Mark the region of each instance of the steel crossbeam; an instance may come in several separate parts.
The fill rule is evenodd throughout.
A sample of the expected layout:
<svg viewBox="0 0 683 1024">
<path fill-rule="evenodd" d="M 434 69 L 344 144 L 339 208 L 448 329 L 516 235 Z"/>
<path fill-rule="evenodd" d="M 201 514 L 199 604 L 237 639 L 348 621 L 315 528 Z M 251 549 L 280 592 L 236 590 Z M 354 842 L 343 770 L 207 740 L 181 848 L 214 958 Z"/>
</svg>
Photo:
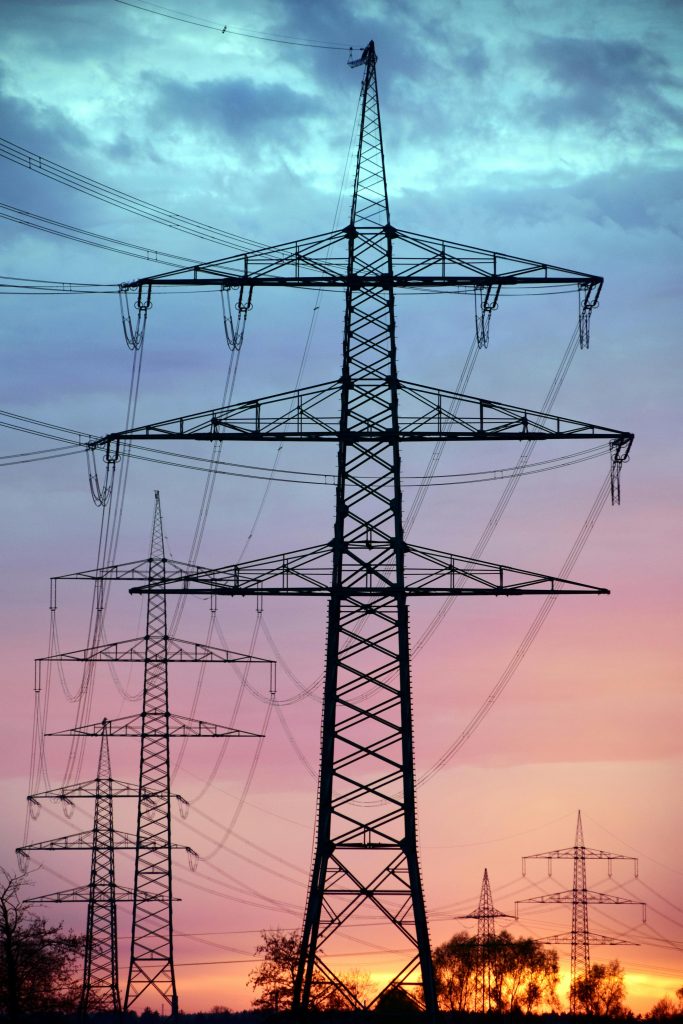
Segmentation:
<svg viewBox="0 0 683 1024">
<path fill-rule="evenodd" d="M 516 441 L 594 439 L 610 440 L 622 459 L 628 456 L 633 438 L 630 432 L 399 379 L 395 385 L 398 392 L 397 428 L 399 441 Z M 92 448 L 106 448 L 109 462 L 118 459 L 121 441 L 149 440 L 164 441 L 194 440 L 217 441 L 322 441 L 338 443 L 340 406 L 343 383 L 327 382 L 304 389 L 296 389 L 263 398 L 145 425 L 105 436 L 92 444 Z M 386 398 L 359 376 L 348 382 L 349 403 L 356 415 L 347 428 L 348 439 L 369 444 L 389 442 L 391 430 L 386 417 Z"/>
<path fill-rule="evenodd" d="M 182 286 L 275 287 L 283 286 L 339 289 L 444 287 L 470 292 L 490 286 L 512 287 L 559 286 L 592 288 L 597 294 L 604 280 L 599 276 L 404 230 L 385 224 L 371 223 L 370 218 L 377 216 L 379 205 L 366 204 L 352 225 L 341 229 L 140 278 L 120 286 L 123 290 L 145 296 L 149 288 Z M 383 252 L 389 235 L 393 251 L 391 268 L 380 260 L 364 258 L 362 262 L 348 265 L 349 236 L 354 236 L 356 252 L 365 257 L 370 251 Z M 374 131 L 366 121 L 365 141 Z M 385 206 L 383 194 L 378 203 Z"/>
<path fill-rule="evenodd" d="M 250 594 L 329 597 L 334 591 L 346 598 L 379 598 L 404 592 L 412 597 L 465 595 L 472 596 L 514 596 L 548 594 L 608 594 L 607 589 L 415 545 L 403 543 L 403 562 L 400 573 L 397 567 L 394 537 L 381 538 L 375 530 L 375 540 L 369 542 L 357 539 L 345 541 L 345 570 L 343 580 L 335 583 L 334 542 L 184 576 L 163 578 L 156 585 L 162 592 L 246 596 Z M 148 593 L 150 586 L 132 587 L 133 593 Z"/>
</svg>

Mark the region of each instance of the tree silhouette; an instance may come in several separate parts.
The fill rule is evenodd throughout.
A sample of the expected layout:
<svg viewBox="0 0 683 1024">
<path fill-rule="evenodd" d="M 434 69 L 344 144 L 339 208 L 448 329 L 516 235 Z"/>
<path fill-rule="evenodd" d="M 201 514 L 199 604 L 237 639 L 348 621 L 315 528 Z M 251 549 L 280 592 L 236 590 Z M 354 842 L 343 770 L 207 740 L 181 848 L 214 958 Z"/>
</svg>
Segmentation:
<svg viewBox="0 0 683 1024">
<path fill-rule="evenodd" d="M 619 961 L 615 959 L 605 964 L 592 964 L 586 977 L 578 978 L 575 983 L 572 990 L 575 994 L 579 1004 L 586 1013 L 593 1015 L 601 1015 L 615 1017 L 625 1015 L 627 1011 L 624 1004 L 625 988 L 623 970 Z"/>
<path fill-rule="evenodd" d="M 61 925 L 52 926 L 32 911 L 22 896 L 22 891 L 29 882 L 28 874 L 24 872 L 14 875 L 0 867 L 0 1012 L 5 1013 L 10 1021 L 23 1014 L 50 1011 L 70 1012 L 76 1008 L 80 992 L 80 963 L 84 942 L 83 937 L 64 932 Z"/>
<path fill-rule="evenodd" d="M 439 1007 L 444 1010 L 475 1011 L 476 977 L 480 954 L 491 965 L 493 1001 L 497 1012 L 530 1011 L 545 1009 L 554 1010 L 560 1008 L 556 992 L 559 976 L 557 952 L 532 939 L 516 939 L 506 930 L 486 943 L 482 950 L 478 950 L 477 939 L 464 932 L 457 933 L 447 942 L 434 950 L 434 961 Z"/>
</svg>

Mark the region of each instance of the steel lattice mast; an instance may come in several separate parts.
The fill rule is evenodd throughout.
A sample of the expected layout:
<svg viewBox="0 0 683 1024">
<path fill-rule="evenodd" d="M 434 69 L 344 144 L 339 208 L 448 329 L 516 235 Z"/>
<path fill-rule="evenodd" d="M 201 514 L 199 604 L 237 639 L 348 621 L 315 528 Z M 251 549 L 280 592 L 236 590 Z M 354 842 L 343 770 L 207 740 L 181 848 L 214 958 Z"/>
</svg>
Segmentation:
<svg viewBox="0 0 683 1024">
<path fill-rule="evenodd" d="M 491 961 L 495 936 L 495 919 L 501 917 L 512 917 L 494 907 L 488 872 L 485 867 L 478 906 L 476 910 L 467 915 L 463 915 L 463 919 L 474 919 L 478 921 L 477 934 L 477 967 L 475 987 L 475 1012 L 487 1012 L 495 1008 L 492 999 L 492 990 L 494 986 L 494 974 Z"/>
<path fill-rule="evenodd" d="M 179 1012 L 173 952 L 170 765 L 169 730 L 167 609 L 165 594 L 149 594 L 147 605 L 139 780 L 140 799 L 138 803 L 134 893 L 130 965 L 125 998 L 126 1011 L 150 988 L 157 991 L 170 1006 L 173 1017 Z M 152 584 L 165 576 L 165 559 L 163 529 L 159 493 L 156 492 L 150 552 L 149 579 Z"/>
<path fill-rule="evenodd" d="M 341 983 L 321 957 L 320 950 L 349 917 L 373 904 L 408 940 L 415 951 L 394 981 L 410 981 L 419 966 L 427 1007 L 435 1004 L 428 932 L 417 851 L 408 615 L 405 585 L 400 459 L 391 226 L 384 163 L 374 47 L 371 43 L 364 55 L 365 70 L 360 133 L 348 242 L 348 277 L 386 275 L 387 285 L 347 286 L 344 329 L 339 454 L 326 657 L 323 733 L 315 852 L 293 1005 L 308 1006 L 315 967 L 337 986 Z M 392 580 L 392 589 L 377 597 L 347 596 L 346 591 L 359 577 Z M 354 434 L 370 423 L 386 435 L 386 441 L 355 440 Z M 366 238 L 359 228 L 382 229 Z M 354 548 L 366 545 L 361 559 Z"/>
<path fill-rule="evenodd" d="M 138 788 L 112 779 L 108 740 L 108 724 L 105 718 L 101 724 L 101 738 L 96 779 L 89 782 L 54 789 L 30 795 L 29 800 L 35 804 L 44 799 L 61 800 L 66 807 L 75 799 L 94 798 L 93 831 L 83 835 L 86 841 L 90 837 L 92 853 L 89 885 L 28 900 L 35 903 L 87 902 L 87 915 L 83 981 L 78 1013 L 85 1018 L 89 1012 L 107 1012 L 120 1013 L 121 1006 L 118 975 L 117 902 L 132 899 L 132 893 L 115 884 L 114 848 L 124 848 L 127 840 L 132 849 L 133 838 L 114 831 L 113 810 L 114 797 L 137 797 Z M 64 840 L 56 840 L 54 844 L 39 844 L 23 849 L 62 849 Z"/>
<path fill-rule="evenodd" d="M 175 663 L 261 663 L 271 668 L 270 685 L 273 689 L 272 661 L 169 636 L 167 629 L 167 600 L 163 589 L 152 590 L 172 567 L 179 572 L 198 568 L 166 559 L 160 498 L 156 491 L 149 557 L 143 560 L 69 574 L 58 579 L 87 579 L 100 587 L 114 580 L 144 580 L 148 589 L 145 637 L 55 655 L 38 661 L 37 681 L 40 686 L 40 662 L 136 662 L 144 664 L 142 713 L 106 721 L 105 725 L 81 725 L 54 735 L 87 736 L 100 735 L 103 727 L 109 736 L 140 738 L 139 784 L 134 787 L 117 786 L 114 796 L 134 794 L 137 799 L 137 835 L 126 837 L 126 849 L 135 849 L 134 889 L 116 897 L 133 901 L 131 956 L 124 1005 L 125 1012 L 144 995 L 155 993 L 168 1005 L 174 1018 L 179 1011 L 174 962 L 172 850 L 184 848 L 193 864 L 197 857 L 195 851 L 172 841 L 169 739 L 194 737 L 215 738 L 255 737 L 254 733 L 174 714 L 169 711 L 168 666 Z M 55 792 L 60 796 L 71 794 L 71 786 Z M 53 585 L 52 605 L 56 606 L 56 589 Z M 119 840 L 115 848 L 124 848 Z M 28 848 L 45 848 L 38 844 Z"/>
<path fill-rule="evenodd" d="M 113 791 L 106 722 L 103 722 L 101 745 L 98 767 L 95 804 L 93 845 L 87 922 L 83 988 L 81 999 L 81 1012 L 85 1015 L 91 1009 L 110 1009 L 120 1012 L 120 997 L 118 985 L 118 957 L 114 854 L 112 838 L 113 834 Z"/>
<path fill-rule="evenodd" d="M 421 985 L 427 1012 L 437 1012 L 433 972 L 417 852 L 407 597 L 434 595 L 606 594 L 603 589 L 406 543 L 403 531 L 399 446 L 406 441 L 505 441 L 596 438 L 609 439 L 617 500 L 619 471 L 634 438 L 629 433 L 401 380 L 397 374 L 394 299 L 397 289 L 447 288 L 476 295 L 479 311 L 477 334 L 486 345 L 490 313 L 505 290 L 576 287 L 580 298 L 580 345 L 588 345 L 588 320 L 602 287 L 603 278 L 397 229 L 390 221 L 377 86 L 375 48 L 371 42 L 355 65 L 363 67 L 360 130 L 350 223 L 345 229 L 145 278 L 120 287 L 123 293 L 135 292 L 139 316 L 135 337 L 143 330 L 154 287 L 204 286 L 239 289 L 238 309 L 248 308 L 255 287 L 339 288 L 345 295 L 342 372 L 338 380 L 111 434 L 96 442 L 113 464 L 127 441 L 209 440 L 331 442 L 339 446 L 334 541 L 201 573 L 169 575 L 157 585 L 167 593 L 321 596 L 329 600 L 320 780 L 314 857 L 295 992 L 295 1009 L 310 1008 L 313 987 L 333 986 L 352 1008 L 361 1003 L 330 966 L 333 944 L 369 913 L 392 928 L 408 950 L 400 969 L 370 1004 L 398 985 Z"/>
<path fill-rule="evenodd" d="M 516 902 L 516 908 L 520 903 L 561 904 L 572 903 L 572 923 L 571 932 L 550 936 L 542 940 L 545 944 L 570 943 L 571 949 L 570 998 L 570 1013 L 580 1012 L 580 1005 L 577 994 L 577 982 L 590 976 L 590 943 L 605 945 L 634 945 L 628 941 L 590 932 L 589 928 L 588 909 L 589 904 L 635 904 L 643 906 L 643 920 L 645 920 L 645 904 L 638 901 L 620 897 L 588 889 L 586 860 L 606 860 L 610 875 L 613 861 L 618 860 L 631 860 L 634 864 L 634 874 L 638 873 L 638 858 L 585 847 L 581 816 L 580 810 L 577 815 L 577 822 L 574 846 L 523 857 L 523 873 L 526 874 L 526 861 L 530 859 L 543 859 L 547 861 L 550 875 L 553 859 L 573 860 L 573 880 L 572 889 Z"/>
</svg>

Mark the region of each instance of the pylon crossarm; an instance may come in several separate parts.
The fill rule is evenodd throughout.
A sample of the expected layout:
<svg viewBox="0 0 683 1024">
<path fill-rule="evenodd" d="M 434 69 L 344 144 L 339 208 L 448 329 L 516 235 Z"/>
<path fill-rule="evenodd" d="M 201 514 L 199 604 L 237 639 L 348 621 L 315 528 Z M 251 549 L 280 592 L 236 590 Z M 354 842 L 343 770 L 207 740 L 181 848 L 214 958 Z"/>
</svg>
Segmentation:
<svg viewBox="0 0 683 1024">
<path fill-rule="evenodd" d="M 517 596 L 531 594 L 608 594 L 607 589 L 415 545 L 404 545 L 404 591 L 409 596 L 492 595 Z M 197 575 L 162 579 L 149 586 L 132 588 L 132 593 L 179 593 L 243 595 L 329 596 L 333 585 L 331 544 L 325 544 L 203 572 Z M 344 584 L 335 588 L 345 598 L 392 596 L 399 588 L 396 566 L 387 555 L 386 545 L 374 543 L 369 533 L 367 541 L 351 541 L 344 545 L 349 564 Z"/>
<path fill-rule="evenodd" d="M 600 945 L 625 945 L 636 946 L 640 944 L 624 939 L 590 932 L 587 936 L 588 940 L 593 944 Z M 543 944 L 571 944 L 573 940 L 572 932 L 567 932 L 541 938 L 537 940 Z"/>
<path fill-rule="evenodd" d="M 640 904 L 640 901 L 624 898 L 601 892 L 587 889 L 580 892 L 579 896 L 581 903 L 596 904 Z M 566 890 L 552 893 L 517 901 L 516 905 L 520 903 L 535 903 L 539 904 L 560 903 L 573 903 L 577 898 L 577 893 L 573 890 Z"/>
<path fill-rule="evenodd" d="M 420 274 L 434 284 L 453 277 L 465 288 L 481 287 L 493 283 L 505 286 L 532 285 L 536 287 L 545 285 L 590 286 L 596 290 L 595 299 L 598 298 L 604 279 L 600 276 L 456 242 L 395 228 L 394 266 L 398 268 L 397 288 L 402 286 L 402 267 L 408 268 L 412 276 Z M 411 267 L 411 253 L 414 267 Z"/>
<path fill-rule="evenodd" d="M 192 284 L 195 288 L 202 285 L 236 287 L 297 285 L 308 286 L 313 282 L 333 286 L 344 274 L 347 262 L 348 235 L 345 228 L 271 246 L 263 247 L 210 261 L 189 265 L 121 284 L 120 290 L 138 294 L 140 302 L 148 301 L 149 288 L 154 287 L 180 287 Z"/>
<path fill-rule="evenodd" d="M 52 577 L 51 581 L 54 586 L 60 580 L 83 579 L 106 582 L 112 580 L 127 580 L 144 579 L 149 576 L 150 568 L 150 558 L 96 568 Z M 202 567 L 164 557 L 162 561 L 168 570 L 180 572 L 189 571 L 200 571 Z"/>
<path fill-rule="evenodd" d="M 169 738 L 203 737 L 210 738 L 260 738 L 262 734 L 255 733 L 170 713 L 166 715 L 151 715 L 146 719 L 139 715 L 133 715 L 107 720 L 107 735 L 119 737 L 136 737 L 164 739 Z M 102 735 L 102 723 L 98 723 L 46 734 L 50 736 L 68 735 L 73 736 L 85 736 Z"/>
<path fill-rule="evenodd" d="M 603 282 L 600 276 L 388 226 L 371 224 L 355 222 L 354 226 L 254 250 L 211 261 L 181 267 L 120 285 L 121 292 L 134 293 L 141 307 L 151 299 L 151 289 L 163 287 L 212 286 L 249 288 L 256 287 L 358 288 L 373 287 L 412 288 L 430 286 L 445 286 L 468 292 L 494 284 L 506 287 L 592 287 L 596 302 Z M 387 235 L 392 239 L 392 273 L 384 269 L 371 274 L 348 266 L 348 240 L 352 230 L 358 248 L 385 250 Z"/>
<path fill-rule="evenodd" d="M 76 651 L 60 653 L 36 660 L 38 666 L 46 662 L 63 661 L 88 662 L 92 661 L 115 662 L 145 662 L 153 661 L 148 652 L 146 636 L 129 640 L 109 643 Z M 200 643 L 181 640 L 169 637 L 162 661 L 176 663 L 254 663 L 273 665 L 273 660 L 219 648 Z"/>
<path fill-rule="evenodd" d="M 30 851 L 61 850 L 92 850 L 94 843 L 94 834 L 92 830 L 80 832 L 49 840 L 33 843 L 17 849 L 17 856 L 25 856 Z M 113 830 L 111 840 L 107 840 L 104 844 L 100 843 L 100 849 L 136 849 L 136 841 L 134 836 L 117 830 Z"/>
<path fill-rule="evenodd" d="M 637 858 L 627 855 L 614 854 L 607 851 L 580 846 L 573 846 L 531 855 L 527 855 L 522 858 L 524 872 L 525 868 L 525 862 L 530 859 L 541 859 L 545 860 L 558 859 L 572 860 L 578 855 L 590 859 L 606 860 L 610 861 L 621 860 L 628 860 L 636 862 Z"/>
<path fill-rule="evenodd" d="M 69 801 L 82 798 L 97 798 L 98 794 L 97 788 L 100 780 L 96 779 L 80 783 L 58 787 L 32 794 L 27 799 L 31 801 L 49 800 L 60 801 Z M 107 796 L 129 798 L 137 798 L 139 794 L 138 787 L 120 780 L 108 779 L 107 786 L 111 788 L 111 792 L 107 792 Z M 100 730 L 96 735 L 101 735 L 101 725 Z"/>
<path fill-rule="evenodd" d="M 402 442 L 431 441 L 609 440 L 612 460 L 620 465 L 627 461 L 634 435 L 617 429 L 407 381 L 399 381 L 398 440 Z M 121 442 L 139 440 L 172 441 L 312 441 L 336 442 L 340 439 L 339 418 L 340 383 L 334 381 L 145 425 L 106 435 L 93 443 L 92 448 L 105 448 L 107 462 L 118 461 Z M 356 422 L 348 425 L 342 435 L 349 441 L 387 442 L 392 430 L 377 408 L 376 386 L 370 388 L 360 379 L 350 382 L 350 391 L 355 397 Z M 139 562 L 138 575 L 145 575 L 146 564 Z M 63 578 L 82 578 L 85 574 L 72 574 Z M 366 407 L 368 413 L 361 418 L 357 414 Z M 110 570 L 102 570 L 105 579 Z M 118 574 L 114 578 L 132 578 Z"/>
<path fill-rule="evenodd" d="M 414 439 L 432 438 L 436 440 L 527 440 L 605 439 L 619 445 L 619 459 L 623 462 L 628 456 L 634 435 L 628 432 L 552 414 L 412 382 L 401 380 L 399 386 L 401 440 L 409 440 L 414 430 Z"/>
<path fill-rule="evenodd" d="M 88 902 L 91 897 L 91 885 L 84 885 L 71 889 L 52 893 L 37 897 L 32 897 L 25 902 L 36 904 L 53 903 L 65 903 Z M 116 903 L 133 901 L 133 890 L 116 884 L 113 888 L 113 897 Z"/>
<path fill-rule="evenodd" d="M 299 388 L 227 406 L 202 411 L 109 434 L 92 443 L 91 448 L 106 448 L 105 461 L 116 462 L 120 456 L 121 441 L 150 440 L 160 441 L 171 440 L 239 440 L 243 441 L 324 440 L 332 441 L 338 439 L 339 398 L 341 386 L 337 380 L 305 388 Z"/>
</svg>

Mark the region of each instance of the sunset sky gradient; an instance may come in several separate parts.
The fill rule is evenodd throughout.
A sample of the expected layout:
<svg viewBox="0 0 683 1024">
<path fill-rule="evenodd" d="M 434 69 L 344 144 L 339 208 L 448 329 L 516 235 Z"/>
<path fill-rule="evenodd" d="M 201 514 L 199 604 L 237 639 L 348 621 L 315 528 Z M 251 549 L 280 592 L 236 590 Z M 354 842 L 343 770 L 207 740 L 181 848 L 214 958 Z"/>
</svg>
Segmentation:
<svg viewBox="0 0 683 1024">
<path fill-rule="evenodd" d="M 543 600 L 457 600 L 413 662 L 420 853 L 433 946 L 477 922 L 457 919 L 475 909 L 485 866 L 497 908 L 513 913 L 514 901 L 571 886 L 570 869 L 558 866 L 549 880 L 540 861 L 522 877 L 521 856 L 571 845 L 580 808 L 587 845 L 640 858 L 637 880 L 628 866 L 590 870 L 590 886 L 649 904 L 645 924 L 637 907 L 591 909 L 591 928 L 638 944 L 591 950 L 597 962 L 617 956 L 625 966 L 629 1005 L 639 1013 L 683 984 L 681 882 L 681 339 L 683 48 L 680 4 L 664 0 L 555 4 L 533 0 L 333 0 L 240 0 L 177 6 L 236 30 L 358 46 L 375 39 L 392 221 L 403 228 L 601 275 L 605 289 L 593 318 L 590 350 L 576 353 L 553 411 L 636 433 L 636 442 L 622 476 L 622 505 L 604 508 L 571 576 L 611 590 L 611 596 L 561 598 L 493 709 L 442 769 L 421 780 L 457 740 L 512 660 Z M 2 4 L 4 45 L 0 63 L 0 119 L 3 137 L 85 176 L 265 245 L 343 227 L 351 199 L 348 167 L 361 74 L 346 67 L 346 51 L 287 45 L 198 27 L 109 0 L 29 2 Z M 265 741 L 196 741 L 176 750 L 174 789 L 191 802 L 189 817 L 174 822 L 175 838 L 201 855 L 196 874 L 177 863 L 176 957 L 181 1009 L 247 1008 L 253 995 L 245 984 L 261 929 L 300 927 L 308 880 L 315 809 L 325 608 L 322 602 L 269 599 L 258 617 L 252 600 L 220 599 L 211 643 L 278 659 L 275 701 L 265 671 L 206 670 L 197 702 L 198 717 L 265 733 Z M 3 428 L 1 525 L 3 542 L 2 630 L 4 709 L 0 727 L 3 829 L 0 863 L 11 868 L 24 835 L 33 717 L 33 661 L 49 651 L 49 577 L 95 567 L 102 512 L 90 500 L 85 453 L 31 463 L 8 456 L 51 447 L 57 442 Z M 117 295 L 14 295 L 1 288 L 2 409 L 97 436 L 124 427 L 132 358 L 123 340 Z M 289 447 L 277 466 L 329 474 L 324 485 L 266 482 L 277 449 L 267 444 L 223 450 L 223 460 L 261 468 L 218 476 L 198 562 L 212 567 L 328 540 L 332 531 L 335 453 L 328 445 Z M 137 424 L 219 405 L 228 364 L 218 295 L 176 292 L 155 296 L 145 343 Z M 342 297 L 272 293 L 255 295 L 233 395 L 239 401 L 336 377 L 341 363 Z M 492 317 L 490 346 L 477 356 L 467 393 L 540 409 L 576 323 L 576 296 L 506 296 Z M 523 477 L 482 558 L 558 575 L 609 468 L 605 457 Z M 464 555 L 473 551 L 507 481 L 466 482 L 462 474 L 512 467 L 520 453 L 514 444 L 450 445 L 409 536 L 412 541 Z M 156 225 L 3 159 L 3 206 L 203 262 L 235 251 Z M 404 378 L 455 389 L 473 336 L 472 297 L 437 294 L 397 299 L 399 371 Z M 115 284 L 168 268 L 2 220 L 1 285 L 14 278 Z M 135 460 L 130 468 L 117 558 L 123 561 L 147 556 L 155 490 L 160 489 L 168 550 L 186 560 L 200 509 L 205 473 Z M 133 713 L 141 676 L 125 667 L 96 673 L 92 719 Z M 85 646 L 90 594 L 84 583 L 60 583 L 57 622 L 63 651 Z M 38 856 L 33 895 L 86 882 L 88 854 Z M 143 603 L 121 584 L 108 610 L 107 639 L 123 639 L 143 633 Z M 70 727 L 80 678 L 73 668 L 52 678 L 47 731 Z M 570 929 L 570 908 L 523 908 L 513 933 L 540 937 Z M 391 935 L 372 949 L 360 933 L 348 966 L 387 979 L 395 965 Z M 88 827 L 85 805 L 68 821 L 49 803 L 27 833 L 32 842 Z M 211 609 L 197 598 L 186 603 L 177 634 L 206 642 Z M 189 715 L 199 676 L 185 667 L 170 677 L 173 709 Z M 438 598 L 411 604 L 411 636 L 414 648 L 440 609 Z M 111 740 L 113 770 L 118 778 L 135 779 L 135 744 Z M 432 450 L 403 456 L 407 510 Z M 62 781 L 68 739 L 45 740 L 50 785 Z M 84 929 L 84 907 L 47 907 L 49 918 Z M 567 455 L 570 445 L 536 445 L 532 463 Z M 120 907 L 121 963 L 126 966 L 130 910 Z M 83 778 L 95 776 L 96 741 L 84 749 Z M 120 856 L 119 878 L 130 879 L 131 860 Z M 134 827 L 130 808 L 123 808 L 119 828 Z"/>
</svg>

